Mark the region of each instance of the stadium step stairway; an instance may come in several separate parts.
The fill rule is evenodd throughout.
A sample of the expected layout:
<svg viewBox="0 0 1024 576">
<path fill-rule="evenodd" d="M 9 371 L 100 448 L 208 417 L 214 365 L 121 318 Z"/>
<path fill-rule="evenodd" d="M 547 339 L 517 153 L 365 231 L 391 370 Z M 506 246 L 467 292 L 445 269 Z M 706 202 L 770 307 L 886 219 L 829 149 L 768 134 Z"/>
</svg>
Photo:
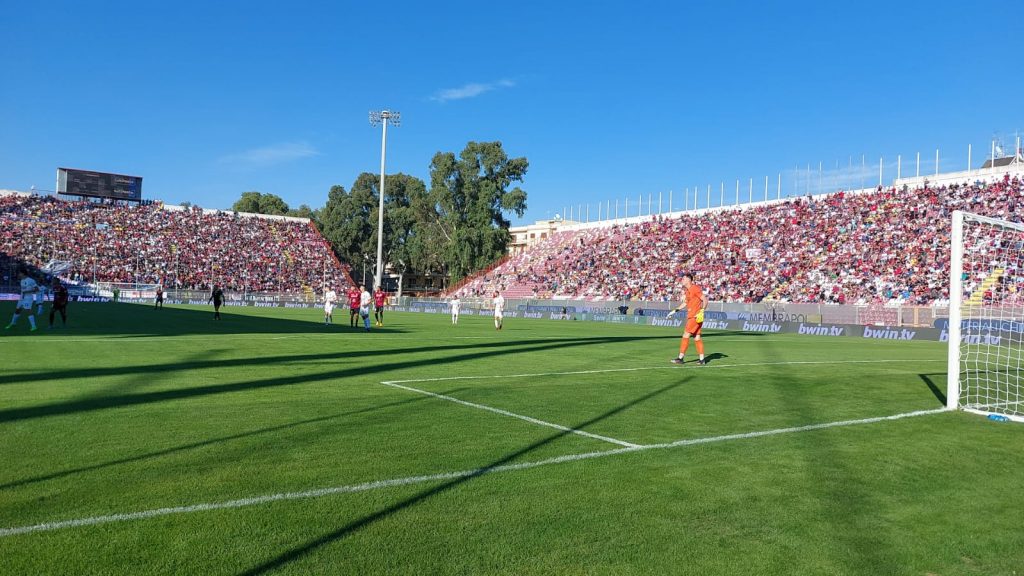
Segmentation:
<svg viewBox="0 0 1024 576">
<path fill-rule="evenodd" d="M 979 306 L 983 304 L 985 293 L 993 287 L 1005 273 L 1005 269 L 997 268 L 990 273 L 972 293 L 967 303 L 972 306 Z"/>
</svg>

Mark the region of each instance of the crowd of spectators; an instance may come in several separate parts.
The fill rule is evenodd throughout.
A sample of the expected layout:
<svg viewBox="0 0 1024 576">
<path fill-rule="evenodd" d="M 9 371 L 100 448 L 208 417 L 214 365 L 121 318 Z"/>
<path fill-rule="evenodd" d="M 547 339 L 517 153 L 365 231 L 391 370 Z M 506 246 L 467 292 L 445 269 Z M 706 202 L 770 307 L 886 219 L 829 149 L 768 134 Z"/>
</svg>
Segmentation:
<svg viewBox="0 0 1024 576">
<path fill-rule="evenodd" d="M 230 212 L 212 212 L 193 207 L 173 211 L 160 204 L 117 206 L 84 201 L 75 202 L 33 195 L 0 195 L 0 249 L 8 258 L 41 268 L 53 261 L 69 262 L 70 268 L 61 274 L 69 279 L 90 282 L 161 284 L 168 288 L 207 290 L 217 283 L 225 290 L 283 292 L 322 291 L 325 278 L 337 291 L 348 288 L 348 276 L 331 251 L 328 243 L 310 223 L 238 215 Z"/>
<path fill-rule="evenodd" d="M 679 275 L 691 271 L 713 300 L 729 302 L 758 302 L 768 300 L 784 302 L 855 304 L 941 304 L 948 301 L 951 214 L 956 209 L 1018 222 L 1024 195 L 1024 182 L 1008 176 L 997 182 L 916 188 L 880 188 L 872 192 L 835 194 L 671 218 L 655 217 L 648 222 L 560 232 L 460 289 L 463 295 L 485 294 L 496 289 L 514 297 L 561 297 L 590 300 L 678 301 L 681 297 Z M 986 263 L 966 272 L 965 289 L 969 294 L 993 272 L 993 265 Z"/>
</svg>

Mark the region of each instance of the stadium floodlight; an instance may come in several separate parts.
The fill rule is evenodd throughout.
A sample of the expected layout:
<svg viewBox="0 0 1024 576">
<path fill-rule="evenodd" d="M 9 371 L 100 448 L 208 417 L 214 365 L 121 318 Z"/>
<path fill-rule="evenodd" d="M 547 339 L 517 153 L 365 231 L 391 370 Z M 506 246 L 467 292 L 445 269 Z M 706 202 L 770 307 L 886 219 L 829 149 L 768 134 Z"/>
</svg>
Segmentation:
<svg viewBox="0 0 1024 576">
<path fill-rule="evenodd" d="M 948 338 L 947 393 L 947 408 L 984 414 L 997 419 L 1008 419 L 1024 422 L 1024 374 L 1020 371 L 1024 357 L 1024 297 L 1016 290 L 1020 275 L 1019 264 L 1024 256 L 1024 225 L 1017 223 L 955 211 L 953 215 L 951 243 L 950 291 Z"/>
<path fill-rule="evenodd" d="M 374 287 L 382 287 L 383 271 L 383 222 L 385 187 L 385 169 L 387 130 L 389 124 L 396 127 L 400 127 L 400 113 L 395 111 L 383 110 L 381 111 L 369 111 L 369 121 L 372 126 L 382 125 L 381 161 L 379 195 L 377 255 L 376 268 Z"/>
</svg>

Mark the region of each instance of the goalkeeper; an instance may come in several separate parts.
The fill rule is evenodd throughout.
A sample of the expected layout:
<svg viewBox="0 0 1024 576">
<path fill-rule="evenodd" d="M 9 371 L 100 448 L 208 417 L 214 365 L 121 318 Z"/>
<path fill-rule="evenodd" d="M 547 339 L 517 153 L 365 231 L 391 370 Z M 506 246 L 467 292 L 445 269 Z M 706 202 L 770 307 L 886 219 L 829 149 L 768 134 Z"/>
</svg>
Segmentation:
<svg viewBox="0 0 1024 576">
<path fill-rule="evenodd" d="M 693 282 L 693 274 L 685 273 L 682 278 L 682 283 L 684 291 L 684 303 L 687 315 L 685 325 L 685 330 L 680 345 L 678 357 L 671 360 L 673 364 L 683 364 L 685 354 L 689 346 L 690 338 L 694 338 L 699 356 L 698 365 L 705 365 L 704 347 L 701 334 L 701 328 L 704 321 L 704 311 L 708 303 L 708 299 L 700 287 Z M 668 316 L 672 317 L 684 307 L 681 306 L 672 310 Z"/>
</svg>

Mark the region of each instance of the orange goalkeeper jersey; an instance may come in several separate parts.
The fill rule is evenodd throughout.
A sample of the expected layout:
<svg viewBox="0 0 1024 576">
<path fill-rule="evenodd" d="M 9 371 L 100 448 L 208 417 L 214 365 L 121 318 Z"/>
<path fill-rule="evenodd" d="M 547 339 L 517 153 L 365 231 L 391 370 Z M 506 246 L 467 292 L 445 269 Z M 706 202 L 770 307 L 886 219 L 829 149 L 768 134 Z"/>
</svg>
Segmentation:
<svg viewBox="0 0 1024 576">
<path fill-rule="evenodd" d="M 684 294 L 687 314 L 687 318 L 692 319 L 696 317 L 697 313 L 701 310 L 703 297 L 703 293 L 701 288 L 695 284 L 691 284 Z"/>
</svg>

